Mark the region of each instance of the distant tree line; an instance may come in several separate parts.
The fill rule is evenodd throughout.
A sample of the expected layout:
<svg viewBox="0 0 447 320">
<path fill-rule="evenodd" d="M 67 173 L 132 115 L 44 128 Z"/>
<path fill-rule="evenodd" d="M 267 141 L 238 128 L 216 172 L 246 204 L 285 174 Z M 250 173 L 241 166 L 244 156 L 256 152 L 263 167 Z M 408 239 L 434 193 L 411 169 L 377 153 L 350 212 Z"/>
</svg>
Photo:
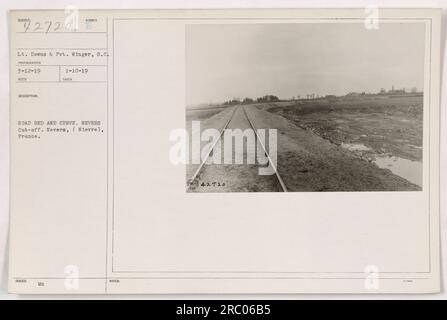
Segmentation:
<svg viewBox="0 0 447 320">
<path fill-rule="evenodd" d="M 248 97 L 244 98 L 242 101 L 238 98 L 234 98 L 224 102 L 224 105 L 228 105 L 245 104 L 250 104 L 255 102 L 255 101 L 259 103 L 266 102 L 277 102 L 281 100 L 276 96 L 274 95 L 267 95 L 260 97 L 256 98 L 256 100 L 253 99 Z"/>
</svg>

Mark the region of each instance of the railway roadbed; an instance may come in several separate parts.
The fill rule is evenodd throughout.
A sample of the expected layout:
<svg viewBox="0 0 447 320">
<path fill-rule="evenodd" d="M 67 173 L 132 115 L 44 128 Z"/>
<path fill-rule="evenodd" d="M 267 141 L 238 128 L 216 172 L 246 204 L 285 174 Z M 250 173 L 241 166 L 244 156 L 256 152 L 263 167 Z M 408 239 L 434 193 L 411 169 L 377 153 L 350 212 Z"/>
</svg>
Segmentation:
<svg viewBox="0 0 447 320">
<path fill-rule="evenodd" d="M 232 160 L 230 164 L 204 164 L 200 167 L 196 167 L 196 173 L 190 178 L 188 191 L 192 192 L 270 192 L 283 191 L 276 175 L 259 175 L 259 168 L 260 164 L 256 163 L 252 164 L 247 164 L 248 153 L 256 154 L 256 148 L 262 148 L 254 134 L 255 138 L 247 142 L 241 150 L 234 150 L 231 155 Z M 237 106 L 231 111 L 230 118 L 225 127 L 225 130 L 239 129 L 243 131 L 248 129 L 253 130 L 243 106 Z M 222 135 L 220 143 L 215 147 L 221 149 L 220 154 L 224 155 L 227 150 L 224 150 L 226 137 Z M 243 159 L 243 163 L 237 163 L 236 158 Z"/>
</svg>

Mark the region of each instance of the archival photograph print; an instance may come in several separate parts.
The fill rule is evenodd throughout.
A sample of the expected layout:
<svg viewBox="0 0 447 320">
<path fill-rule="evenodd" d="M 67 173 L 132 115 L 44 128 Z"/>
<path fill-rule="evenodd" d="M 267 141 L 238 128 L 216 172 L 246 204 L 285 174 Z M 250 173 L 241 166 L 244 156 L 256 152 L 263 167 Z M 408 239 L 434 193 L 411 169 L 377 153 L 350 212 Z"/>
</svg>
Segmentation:
<svg viewBox="0 0 447 320">
<path fill-rule="evenodd" d="M 185 140 L 186 192 L 293 192 L 344 191 L 422 191 L 424 58 L 425 52 L 425 23 L 382 22 L 370 28 L 360 21 L 336 23 L 268 23 L 190 24 L 186 26 L 186 135 Z"/>
</svg>

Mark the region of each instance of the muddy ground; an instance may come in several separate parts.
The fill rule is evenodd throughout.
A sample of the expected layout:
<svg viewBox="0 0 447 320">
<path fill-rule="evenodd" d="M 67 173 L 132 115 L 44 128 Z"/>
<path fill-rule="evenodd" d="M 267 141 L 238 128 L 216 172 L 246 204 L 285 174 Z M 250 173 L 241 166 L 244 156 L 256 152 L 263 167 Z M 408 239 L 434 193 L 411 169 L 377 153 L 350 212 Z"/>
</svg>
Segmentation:
<svg viewBox="0 0 447 320">
<path fill-rule="evenodd" d="M 377 95 L 363 97 L 328 99 L 306 100 L 292 102 L 258 105 L 259 108 L 284 117 L 300 127 L 310 131 L 338 145 L 345 144 L 362 144 L 371 150 L 357 150 L 366 157 L 374 158 L 374 154 L 385 154 L 415 161 L 422 161 L 422 156 L 423 96 L 381 96 Z"/>
<path fill-rule="evenodd" d="M 393 173 L 389 170 L 380 168 L 373 163 L 361 158 L 357 155 L 308 130 L 299 127 L 286 118 L 252 106 L 247 109 L 257 128 L 276 128 L 278 132 L 278 170 L 290 191 L 399 191 L 420 190 L 420 187 Z"/>
</svg>

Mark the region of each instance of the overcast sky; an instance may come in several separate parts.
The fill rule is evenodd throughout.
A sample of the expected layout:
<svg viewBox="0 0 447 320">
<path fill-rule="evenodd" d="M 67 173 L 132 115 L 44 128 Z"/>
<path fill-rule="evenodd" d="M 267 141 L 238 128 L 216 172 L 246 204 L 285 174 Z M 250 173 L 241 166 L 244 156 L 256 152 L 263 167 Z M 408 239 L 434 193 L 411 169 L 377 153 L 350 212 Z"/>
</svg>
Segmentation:
<svg viewBox="0 0 447 320">
<path fill-rule="evenodd" d="M 283 98 L 314 93 L 321 95 L 330 94 L 345 94 L 351 91 L 377 92 L 382 87 L 388 89 L 392 86 L 422 89 L 423 84 L 424 42 L 425 27 L 423 23 L 381 23 L 379 30 L 367 30 L 362 23 L 321 23 L 317 24 L 237 24 L 215 25 L 188 25 L 186 33 L 187 105 L 214 102 L 221 102 L 234 97 L 250 97 L 254 98 L 267 94 L 273 94 Z"/>
</svg>

